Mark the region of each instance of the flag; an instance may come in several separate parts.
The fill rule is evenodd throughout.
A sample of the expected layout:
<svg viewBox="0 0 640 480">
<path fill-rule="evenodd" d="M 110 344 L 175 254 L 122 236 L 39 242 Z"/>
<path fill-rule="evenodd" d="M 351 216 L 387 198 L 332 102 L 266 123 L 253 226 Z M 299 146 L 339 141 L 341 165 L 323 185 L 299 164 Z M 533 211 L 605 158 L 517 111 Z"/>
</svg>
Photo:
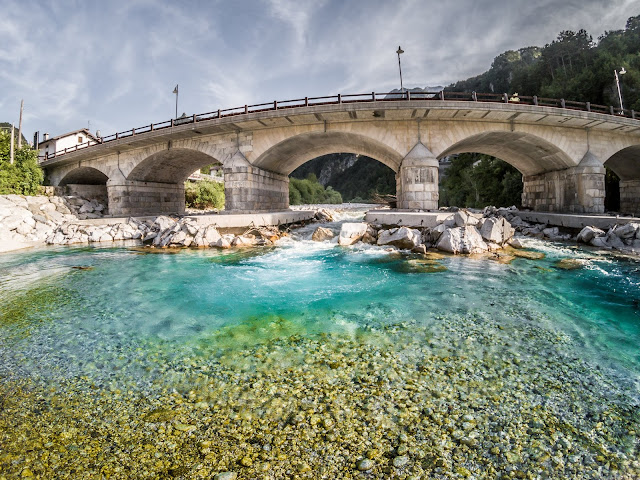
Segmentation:
<svg viewBox="0 0 640 480">
<path fill-rule="evenodd" d="M 177 94 L 178 94 L 178 84 L 177 84 L 172 93 Z"/>
</svg>

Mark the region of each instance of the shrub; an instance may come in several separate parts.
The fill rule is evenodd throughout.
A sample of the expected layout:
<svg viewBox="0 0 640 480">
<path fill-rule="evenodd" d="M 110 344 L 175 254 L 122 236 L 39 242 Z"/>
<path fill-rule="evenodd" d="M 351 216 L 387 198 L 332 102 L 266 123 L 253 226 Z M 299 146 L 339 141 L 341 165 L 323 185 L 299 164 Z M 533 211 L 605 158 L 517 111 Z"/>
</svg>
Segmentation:
<svg viewBox="0 0 640 480">
<path fill-rule="evenodd" d="M 196 182 L 185 182 L 185 198 L 186 206 L 191 208 L 206 209 L 211 209 L 213 208 L 222 209 L 225 203 L 224 184 L 214 181 L 205 180 Z"/>
<path fill-rule="evenodd" d="M 33 195 L 37 194 L 44 177 L 43 172 L 37 162 L 38 151 L 32 149 L 28 144 L 19 149 L 16 148 L 14 154 L 14 163 L 10 164 L 10 133 L 4 131 L 0 131 L 0 194 L 10 194 Z"/>
</svg>

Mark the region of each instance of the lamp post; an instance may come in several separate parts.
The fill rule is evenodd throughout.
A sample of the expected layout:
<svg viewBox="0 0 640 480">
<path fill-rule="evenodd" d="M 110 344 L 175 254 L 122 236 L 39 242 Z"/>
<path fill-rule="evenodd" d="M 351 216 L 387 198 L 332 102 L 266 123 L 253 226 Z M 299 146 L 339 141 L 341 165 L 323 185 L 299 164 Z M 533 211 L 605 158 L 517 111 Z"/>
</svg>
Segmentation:
<svg viewBox="0 0 640 480">
<path fill-rule="evenodd" d="M 398 56 L 399 70 L 400 77 L 401 91 L 402 96 L 404 91 L 402 79 L 401 64 L 400 55 L 405 52 L 400 48 L 402 47 L 399 46 L 397 51 L 396 52 Z"/>
<path fill-rule="evenodd" d="M 623 67 L 620 71 L 614 70 L 614 73 L 617 87 L 619 96 L 620 108 L 620 114 L 624 116 L 624 110 L 621 92 L 620 84 L 619 79 L 619 75 L 623 75 L 627 72 L 626 71 Z"/>
<path fill-rule="evenodd" d="M 178 119 L 177 118 L 178 104 L 178 90 L 179 92 L 178 84 L 177 84 L 173 91 L 174 94 L 176 94 L 176 99 L 175 116 L 174 118 Z"/>
</svg>

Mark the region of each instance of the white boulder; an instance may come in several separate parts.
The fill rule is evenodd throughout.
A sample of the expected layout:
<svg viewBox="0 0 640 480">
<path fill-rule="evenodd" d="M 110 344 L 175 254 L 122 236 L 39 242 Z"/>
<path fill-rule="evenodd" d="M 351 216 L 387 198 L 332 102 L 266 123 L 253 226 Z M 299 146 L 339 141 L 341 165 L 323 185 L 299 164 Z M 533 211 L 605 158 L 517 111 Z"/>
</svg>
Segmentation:
<svg viewBox="0 0 640 480">
<path fill-rule="evenodd" d="M 591 243 L 592 239 L 605 235 L 604 231 L 595 227 L 587 226 L 581 230 L 577 236 L 577 241 L 585 243 Z"/>
<path fill-rule="evenodd" d="M 377 245 L 389 245 L 394 246 L 400 249 L 411 249 L 416 247 L 421 244 L 421 234 L 419 230 L 413 229 L 406 227 L 399 227 L 401 228 L 381 231 L 378 236 Z"/>
<path fill-rule="evenodd" d="M 361 223 L 346 223 L 342 224 L 338 242 L 342 246 L 346 246 L 354 244 L 361 240 L 363 236 L 367 233 L 368 224 L 363 222 Z"/>
<path fill-rule="evenodd" d="M 319 226 L 313 233 L 311 238 L 313 241 L 320 242 L 334 238 L 335 235 L 331 229 Z"/>
<path fill-rule="evenodd" d="M 484 240 L 501 245 L 508 241 L 515 233 L 510 223 L 502 217 L 491 217 L 484 220 L 479 233 Z"/>
<path fill-rule="evenodd" d="M 475 226 L 467 226 L 448 229 L 442 234 L 436 246 L 437 249 L 456 254 L 459 253 L 468 254 L 485 252 L 489 249 Z"/>
</svg>

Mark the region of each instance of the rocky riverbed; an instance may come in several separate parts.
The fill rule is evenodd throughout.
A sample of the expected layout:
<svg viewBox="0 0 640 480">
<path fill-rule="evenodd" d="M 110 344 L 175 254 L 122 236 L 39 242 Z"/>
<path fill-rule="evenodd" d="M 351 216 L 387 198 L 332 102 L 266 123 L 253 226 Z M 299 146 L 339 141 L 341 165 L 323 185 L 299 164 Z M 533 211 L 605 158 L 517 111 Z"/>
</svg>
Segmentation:
<svg viewBox="0 0 640 480">
<path fill-rule="evenodd" d="M 573 357 L 569 338 L 522 323 L 514 315 L 512 323 L 497 322 L 486 316 L 448 315 L 429 328 L 410 321 L 379 328 L 362 324 L 353 335 L 300 336 L 284 317 L 259 325 L 264 343 L 256 341 L 253 330 L 245 325 L 220 331 L 214 350 L 199 347 L 176 358 L 156 345 L 137 344 L 133 351 L 123 350 L 118 355 L 127 361 L 111 365 L 87 364 L 87 375 L 68 378 L 54 386 L 43 378 L 4 380 L 0 386 L 2 395 L 0 468 L 7 478 L 100 478 L 281 479 L 285 478 L 398 479 L 500 478 L 631 479 L 640 475 L 638 456 L 638 405 L 632 406 L 616 379 Z M 140 380 L 139 371 L 151 372 L 156 381 Z M 513 348 L 519 337 L 529 338 L 523 347 Z M 105 369 L 95 379 L 94 369 Z"/>
</svg>

